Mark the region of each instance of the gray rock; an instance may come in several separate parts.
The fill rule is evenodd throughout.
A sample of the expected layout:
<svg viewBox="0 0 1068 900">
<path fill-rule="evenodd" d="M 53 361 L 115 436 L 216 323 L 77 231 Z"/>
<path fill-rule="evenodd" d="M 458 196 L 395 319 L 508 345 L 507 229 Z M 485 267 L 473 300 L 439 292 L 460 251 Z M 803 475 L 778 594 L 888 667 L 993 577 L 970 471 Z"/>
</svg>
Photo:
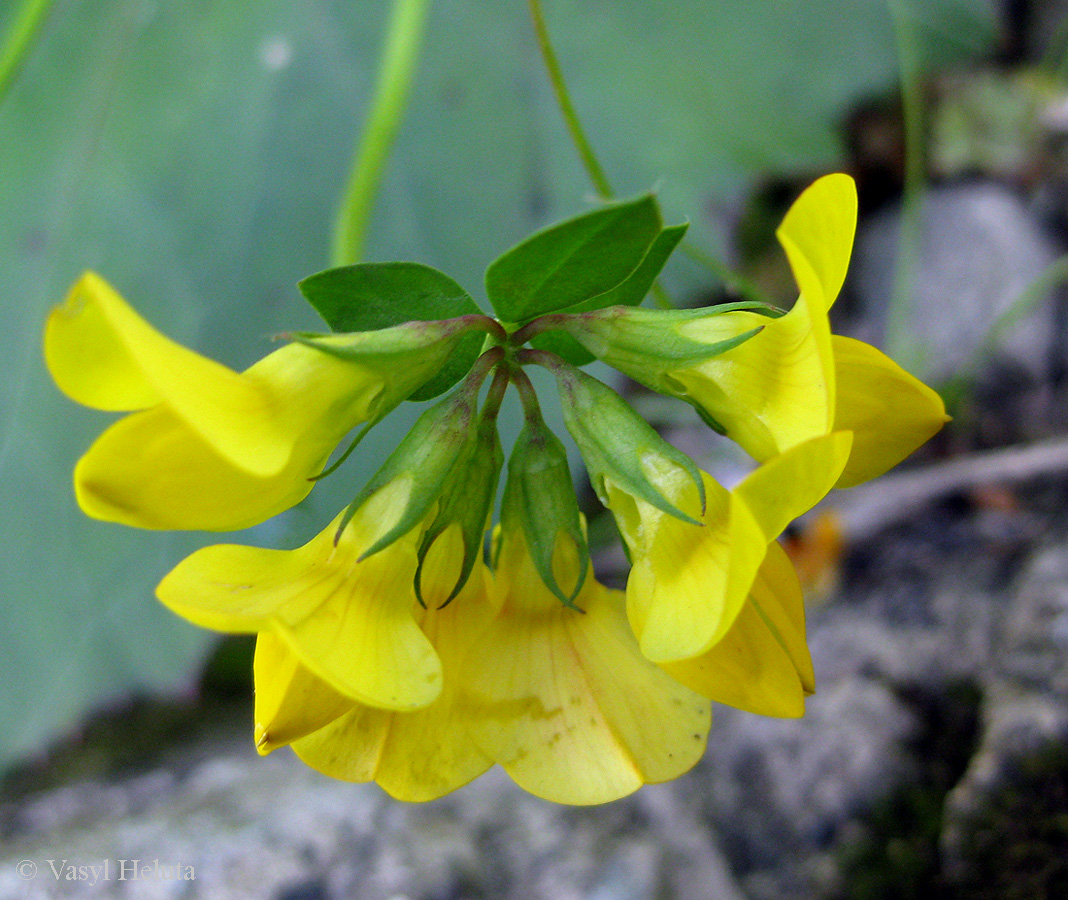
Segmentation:
<svg viewBox="0 0 1068 900">
<path fill-rule="evenodd" d="M 1063 251 L 1042 228 L 1017 192 L 995 182 L 982 181 L 931 187 L 923 194 L 921 237 L 913 266 L 906 333 L 915 355 L 902 362 L 921 379 L 939 384 L 974 361 L 991 328 L 1012 307 L 1027 288 Z M 859 315 L 851 330 L 855 336 L 884 347 L 890 299 L 893 295 L 901 222 L 901 206 L 893 206 L 861 221 L 850 277 Z M 1043 379 L 1053 331 L 1053 313 L 1046 301 L 1016 323 L 996 344 L 995 357 L 1039 381 Z"/>
<path fill-rule="evenodd" d="M 980 744 L 963 778 L 947 798 L 942 850 L 950 876 L 964 877 L 964 851 L 987 808 L 1009 785 L 1019 764 L 1053 744 L 1062 744 L 1068 752 L 1068 547 L 1060 544 L 1037 551 L 1022 573 L 1010 604 L 1006 606 L 998 631 L 996 648 L 981 676 L 984 686 L 983 729 Z"/>
</svg>

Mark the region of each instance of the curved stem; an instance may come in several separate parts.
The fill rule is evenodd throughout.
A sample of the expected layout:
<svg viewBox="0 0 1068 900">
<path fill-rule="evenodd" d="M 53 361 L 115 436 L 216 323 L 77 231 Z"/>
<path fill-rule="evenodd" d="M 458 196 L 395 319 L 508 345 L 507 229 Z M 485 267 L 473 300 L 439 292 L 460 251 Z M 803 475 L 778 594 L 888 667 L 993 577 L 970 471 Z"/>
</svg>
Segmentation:
<svg viewBox="0 0 1068 900">
<path fill-rule="evenodd" d="M 368 224 L 381 180 L 385 163 L 396 136 L 407 101 L 421 43 L 429 0 L 394 0 L 388 34 L 378 75 L 376 91 L 345 190 L 332 241 L 331 262 L 334 267 L 355 263 L 360 259 Z"/>
<path fill-rule="evenodd" d="M 504 348 L 497 346 L 487 350 L 479 356 L 466 376 L 457 395 L 458 399 L 463 395 L 479 391 L 486 377 L 505 357 Z"/>
<path fill-rule="evenodd" d="M 525 325 L 512 334 L 510 340 L 513 346 L 521 346 L 534 337 L 544 332 L 560 328 L 566 319 L 573 318 L 573 314 L 554 313 L 540 316 Z"/>
<path fill-rule="evenodd" d="M 14 15 L 10 28 L 0 49 L 0 103 L 14 81 L 20 68 L 52 5 L 53 0 L 25 0 Z"/>
<path fill-rule="evenodd" d="M 480 330 L 495 338 L 501 344 L 508 343 L 508 335 L 505 329 L 497 320 L 483 314 L 472 314 L 458 317 L 452 321 L 459 323 L 463 329 Z"/>
<path fill-rule="evenodd" d="M 520 365 L 533 364 L 541 366 L 556 375 L 566 371 L 575 371 L 574 367 L 561 357 L 551 352 L 535 348 L 524 348 L 516 353 L 515 359 Z"/>
<path fill-rule="evenodd" d="M 494 377 L 489 389 L 480 415 L 484 420 L 495 419 L 498 414 L 510 380 L 510 375 L 506 367 L 498 367 L 494 372 Z"/>
<path fill-rule="evenodd" d="M 556 55 L 551 43 L 545 22 L 540 0 L 528 0 L 528 5 L 540 51 L 558 103 L 573 141 L 588 175 L 600 197 L 607 200 L 613 197 L 614 193 L 603 170 L 583 130 L 570 98 Z"/>
<path fill-rule="evenodd" d="M 522 404 L 525 418 L 534 426 L 541 426 L 544 422 L 534 387 L 528 376 L 519 367 L 513 367 L 509 373 L 510 380 L 515 385 Z"/>
</svg>

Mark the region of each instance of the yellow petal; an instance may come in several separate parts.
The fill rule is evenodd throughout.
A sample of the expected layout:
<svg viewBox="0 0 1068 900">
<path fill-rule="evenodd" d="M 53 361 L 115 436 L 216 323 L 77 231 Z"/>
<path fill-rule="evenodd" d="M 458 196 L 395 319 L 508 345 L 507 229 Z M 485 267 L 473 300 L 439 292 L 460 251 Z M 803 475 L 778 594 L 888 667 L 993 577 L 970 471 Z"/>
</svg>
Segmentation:
<svg viewBox="0 0 1068 900">
<path fill-rule="evenodd" d="M 682 336 L 709 344 L 759 326 L 764 330 L 735 348 L 694 367 L 671 373 L 687 396 L 694 399 L 726 428 L 728 436 L 761 462 L 801 442 L 828 432 L 832 426 L 835 404 L 835 373 L 828 312 L 842 286 L 848 266 L 856 221 L 856 192 L 851 178 L 838 174 L 819 179 L 796 200 L 777 232 L 800 288 L 800 296 L 791 311 L 777 320 L 742 311 L 696 319 L 678 328 Z"/>
<path fill-rule="evenodd" d="M 243 375 L 274 396 L 279 422 L 289 436 L 291 447 L 286 465 L 278 472 L 259 476 L 224 456 L 201 433 L 193 429 L 165 403 L 126 417 L 107 429 L 82 458 L 75 469 L 75 489 L 79 504 L 88 516 L 142 528 L 169 529 L 232 530 L 254 525 L 300 502 L 314 486 L 309 478 L 318 473 L 343 436 L 368 416 L 383 384 L 379 375 L 307 347 L 292 344 L 265 357 Z"/>
<path fill-rule="evenodd" d="M 767 543 L 777 538 L 789 523 L 817 504 L 834 486 L 849 458 L 853 439 L 849 432 L 835 432 L 799 444 L 753 470 L 733 491 L 757 520 Z"/>
<path fill-rule="evenodd" d="M 75 284 L 63 305 L 53 311 L 46 326 L 45 360 L 58 386 L 75 400 L 94 407 L 109 410 L 139 409 L 157 403 L 167 403 L 175 415 L 231 462 L 255 474 L 266 475 L 280 471 L 290 455 L 291 441 L 275 418 L 271 396 L 251 380 L 164 337 L 140 317 L 104 280 L 90 271 Z"/>
<path fill-rule="evenodd" d="M 857 195 L 854 180 L 849 176 L 839 172 L 819 178 L 801 194 L 789 210 L 776 233 L 787 254 L 802 292 L 814 301 L 818 297 L 822 303 L 813 311 L 826 313 L 837 297 L 847 274 L 855 232 L 857 216 Z"/>
<path fill-rule="evenodd" d="M 47 320 L 44 341 L 44 354 L 47 367 L 58 387 L 72 399 L 87 406 L 107 410 L 129 410 L 146 408 L 160 401 L 160 395 L 144 374 L 128 342 L 132 332 L 152 343 L 163 337 L 149 327 L 96 273 L 86 271 L 72 287 L 63 304 L 53 308 Z"/>
<path fill-rule="evenodd" d="M 683 393 L 708 411 L 725 429 L 728 436 L 761 462 L 800 442 L 827 432 L 832 418 L 833 370 L 829 341 L 830 331 L 826 316 L 812 315 L 804 296 L 785 317 L 774 319 L 747 312 L 733 312 L 689 323 L 681 330 L 686 337 L 703 342 L 715 342 L 725 326 L 738 333 L 759 327 L 764 330 L 733 349 L 693 367 L 673 372 L 671 377 L 681 386 Z"/>
<path fill-rule="evenodd" d="M 634 563 L 627 584 L 627 611 L 645 656 L 659 664 L 692 658 L 708 650 L 729 631 L 743 607 L 768 546 L 790 522 L 816 504 L 832 488 L 849 456 L 851 436 L 848 432 L 827 435 L 804 442 L 758 467 L 732 492 L 727 492 L 709 476 L 703 474 L 707 501 L 704 515 L 676 500 L 684 480 L 680 477 L 661 485 L 667 497 L 704 523 L 700 528 L 666 514 L 641 501 L 623 496 L 609 484 L 610 508 L 624 510 L 621 528 L 625 534 L 642 534 L 641 540 L 629 539 Z M 641 525 L 629 524 L 625 511 L 634 507 Z"/>
<path fill-rule="evenodd" d="M 834 426 L 836 430 L 851 430 L 854 435 L 852 454 L 837 486 L 849 487 L 880 475 L 901 461 L 941 429 L 948 419 L 942 400 L 936 392 L 909 374 L 879 350 L 863 342 L 836 335 L 833 339 L 838 391 Z"/>
<path fill-rule="evenodd" d="M 466 710 L 460 706 L 459 691 L 465 672 L 464 657 L 493 614 L 488 595 L 488 580 L 484 566 L 479 562 L 461 593 L 444 609 L 436 609 L 435 599 L 445 600 L 454 583 L 460 559 L 459 530 L 450 528 L 432 547 L 424 569 L 428 609 L 419 613 L 423 630 L 441 657 L 444 679 L 441 695 L 427 708 L 411 712 L 392 712 L 359 705 L 330 725 L 294 743 L 294 749 L 304 762 L 332 777 L 355 781 L 375 780 L 393 797 L 407 801 L 425 801 L 444 795 L 476 778 L 493 764 L 468 734 Z"/>
<path fill-rule="evenodd" d="M 413 709 L 428 705 L 441 691 L 441 666 L 433 649 L 413 618 L 415 555 L 413 534 L 359 563 L 358 556 L 383 529 L 381 523 L 395 519 L 397 497 L 388 486 L 361 508 L 334 548 L 333 542 L 337 521 L 306 545 L 294 551 L 271 550 L 235 545 L 217 545 L 202 549 L 179 564 L 157 587 L 157 596 L 169 608 L 196 624 L 223 631 L 252 632 L 275 630 L 288 644 L 303 665 L 342 694 L 367 704 L 392 709 Z"/>
<path fill-rule="evenodd" d="M 508 550 L 516 545 L 506 537 L 494 583 L 501 600 L 501 612 L 469 653 L 465 681 L 470 728 L 477 742 L 526 790 L 552 801 L 576 804 L 596 804 L 622 797 L 646 783 L 664 782 L 687 771 L 702 755 L 710 722 L 710 705 L 643 658 L 625 619 L 622 593 L 604 588 L 590 575 L 576 600 L 585 613 L 567 609 L 543 586 L 527 556 Z"/>
<path fill-rule="evenodd" d="M 284 640 L 272 632 L 265 631 L 258 634 L 254 660 L 255 696 L 254 715 L 256 748 L 262 756 L 325 726 L 354 707 L 354 702 L 338 692 L 301 665 Z"/>
<path fill-rule="evenodd" d="M 804 697 L 815 690 L 811 659 L 805 640 L 805 626 L 802 590 L 789 559 L 778 543 L 772 543 L 752 587 L 748 600 L 729 631 L 708 651 L 692 659 L 665 664 L 664 669 L 683 684 L 711 700 L 763 715 L 798 718 L 804 711 Z"/>
<path fill-rule="evenodd" d="M 765 553 L 767 542 L 759 524 L 739 500 L 703 473 L 707 503 L 703 527 L 694 526 L 637 501 L 643 528 L 650 537 L 646 552 L 634 556 L 626 592 L 628 616 L 646 658 L 660 663 L 693 657 L 704 651 L 727 629 L 740 610 Z"/>
</svg>

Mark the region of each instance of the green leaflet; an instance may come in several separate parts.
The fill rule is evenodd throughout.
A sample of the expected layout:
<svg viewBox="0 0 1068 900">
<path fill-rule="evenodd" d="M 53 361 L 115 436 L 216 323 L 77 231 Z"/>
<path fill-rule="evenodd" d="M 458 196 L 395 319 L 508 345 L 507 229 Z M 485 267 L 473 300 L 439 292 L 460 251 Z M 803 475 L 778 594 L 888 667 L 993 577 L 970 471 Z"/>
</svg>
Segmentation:
<svg viewBox="0 0 1068 900">
<path fill-rule="evenodd" d="M 573 313 L 586 312 L 617 305 L 626 306 L 637 306 L 643 301 L 668 259 L 687 231 L 688 222 L 662 229 L 653 242 L 641 263 L 623 282 L 606 292 L 560 312 Z M 570 336 L 561 332 L 549 332 L 536 336 L 531 342 L 533 346 L 553 352 L 577 366 L 591 362 L 596 358 Z"/>
<path fill-rule="evenodd" d="M 494 309 L 502 321 L 521 324 L 541 315 L 571 308 L 620 286 L 639 268 L 662 229 L 662 219 L 656 199 L 650 194 L 636 200 L 609 205 L 590 213 L 570 219 L 537 233 L 509 250 L 492 262 L 486 270 L 485 287 Z"/>
<path fill-rule="evenodd" d="M 458 284 L 442 272 L 422 264 L 407 262 L 367 263 L 325 270 L 302 280 L 298 286 L 303 294 L 334 332 L 361 332 L 378 330 L 411 321 L 432 321 L 482 313 L 471 296 Z M 446 391 L 468 372 L 482 348 L 484 336 L 474 332 L 462 339 L 440 372 L 407 398 L 413 401 L 429 400 Z"/>
</svg>

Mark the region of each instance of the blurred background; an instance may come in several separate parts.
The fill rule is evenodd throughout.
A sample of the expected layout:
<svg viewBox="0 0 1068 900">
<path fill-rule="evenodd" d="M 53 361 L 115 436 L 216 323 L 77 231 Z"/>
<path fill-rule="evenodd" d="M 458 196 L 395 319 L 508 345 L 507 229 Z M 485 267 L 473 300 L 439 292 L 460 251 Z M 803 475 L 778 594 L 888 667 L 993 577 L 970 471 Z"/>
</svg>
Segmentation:
<svg viewBox="0 0 1068 900">
<path fill-rule="evenodd" d="M 0 897 L 230 897 L 455 900 L 481 898 L 819 898 L 1068 896 L 1068 409 L 1064 389 L 1068 358 L 1068 3 L 1055 0 L 827 0 L 820 3 L 675 0 L 545 0 L 547 21 L 580 117 L 620 197 L 656 188 L 669 222 L 689 220 L 692 251 L 671 261 L 663 284 L 680 306 L 760 294 L 788 307 L 795 288 L 772 233 L 788 205 L 815 176 L 842 169 L 858 178 L 862 221 L 835 329 L 874 342 L 941 391 L 956 419 L 926 450 L 880 483 L 831 498 L 788 537 L 810 592 L 810 633 L 819 687 L 804 721 L 782 722 L 717 708 L 708 757 L 689 777 L 596 810 L 567 810 L 524 796 L 497 772 L 436 803 L 404 808 L 372 786 L 338 785 L 302 768 L 286 749 L 260 761 L 250 742 L 250 641 L 219 638 L 176 619 L 153 599 L 154 584 L 180 559 L 214 535 L 145 533 L 84 518 L 73 501 L 70 469 L 110 418 L 75 406 L 52 386 L 40 356 L 42 322 L 82 270 L 95 268 L 162 332 L 239 370 L 269 351 L 278 331 L 322 328 L 295 283 L 329 265 L 333 225 L 373 90 L 392 4 L 330 0 L 181 3 L 162 0 L 1 0 L 0 14 L 0 360 L 0 770 Z M 371 218 L 363 258 L 419 260 L 449 273 L 481 302 L 484 265 L 536 228 L 589 209 L 595 197 L 562 122 L 521 0 L 437 0 L 431 6 L 412 94 Z M 415 417 L 407 408 L 376 429 L 348 465 L 299 507 L 235 540 L 293 547 L 324 527 Z M 196 865 L 196 883 L 88 884 L 19 879 L 17 861 L 138 857 Z M 633 400 L 677 445 L 726 478 L 736 463 L 686 406 L 635 393 Z M 609 548 L 599 560 L 607 578 L 620 563 Z"/>
</svg>

